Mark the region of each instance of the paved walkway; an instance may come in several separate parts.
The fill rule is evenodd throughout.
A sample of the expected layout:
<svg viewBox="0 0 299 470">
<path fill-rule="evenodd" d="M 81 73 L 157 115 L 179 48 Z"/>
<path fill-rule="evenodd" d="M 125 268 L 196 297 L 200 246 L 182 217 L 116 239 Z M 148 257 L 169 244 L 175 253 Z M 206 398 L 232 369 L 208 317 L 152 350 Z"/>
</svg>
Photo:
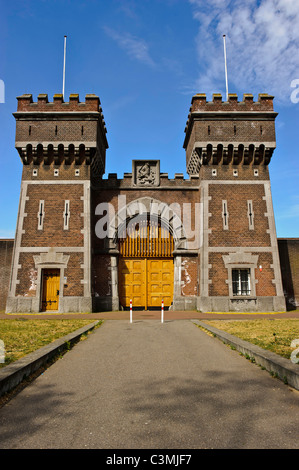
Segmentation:
<svg viewBox="0 0 299 470">
<path fill-rule="evenodd" d="M 26 448 L 103 449 L 216 449 L 277 448 L 284 449 L 299 448 L 299 394 L 244 358 L 217 339 L 206 334 L 189 320 L 176 321 L 167 320 L 162 325 L 160 321 L 136 320 L 131 325 L 127 320 L 117 321 L 108 320 L 85 340 L 79 343 L 0 410 L 0 449 Z"/>
</svg>

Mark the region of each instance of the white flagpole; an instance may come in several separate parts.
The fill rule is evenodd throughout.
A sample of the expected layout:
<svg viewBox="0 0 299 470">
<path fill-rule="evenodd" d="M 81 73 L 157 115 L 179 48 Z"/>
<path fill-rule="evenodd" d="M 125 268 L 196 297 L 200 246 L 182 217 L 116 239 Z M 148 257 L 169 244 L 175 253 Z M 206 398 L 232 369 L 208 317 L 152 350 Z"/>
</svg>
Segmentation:
<svg viewBox="0 0 299 470">
<path fill-rule="evenodd" d="M 226 48 L 226 35 L 223 35 L 224 47 L 224 51 L 225 67 L 225 72 L 226 88 L 226 99 L 228 102 L 228 82 L 227 65 Z"/>
<path fill-rule="evenodd" d="M 63 70 L 63 87 L 62 91 L 63 97 L 64 99 L 65 89 L 65 72 L 66 56 L 66 40 L 67 36 L 65 34 L 64 39 L 64 53 Z"/>
</svg>

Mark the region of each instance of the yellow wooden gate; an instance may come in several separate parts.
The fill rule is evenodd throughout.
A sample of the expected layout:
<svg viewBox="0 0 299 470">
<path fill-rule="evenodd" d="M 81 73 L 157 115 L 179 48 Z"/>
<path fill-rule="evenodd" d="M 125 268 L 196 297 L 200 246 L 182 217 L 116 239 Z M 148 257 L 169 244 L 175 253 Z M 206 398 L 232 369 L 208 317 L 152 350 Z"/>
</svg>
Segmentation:
<svg viewBox="0 0 299 470">
<path fill-rule="evenodd" d="M 119 292 L 120 302 L 123 307 L 129 307 L 131 299 L 133 307 L 141 307 L 146 309 L 149 307 L 161 307 L 161 303 L 163 298 L 165 307 L 171 306 L 173 298 L 173 280 L 174 270 L 172 253 L 174 248 L 173 237 L 157 220 L 145 220 L 132 227 L 126 227 L 124 235 L 119 241 L 120 258 L 119 259 Z"/>
<path fill-rule="evenodd" d="M 59 299 L 60 279 L 60 269 L 44 269 L 43 272 L 43 277 L 42 300 L 42 311 L 47 311 L 58 310 Z"/>
<path fill-rule="evenodd" d="M 147 259 L 147 302 L 148 306 L 156 307 L 160 307 L 162 299 L 164 300 L 164 304 L 167 308 L 171 305 L 173 298 L 173 276 L 174 272 L 173 263 L 173 259 Z"/>
</svg>

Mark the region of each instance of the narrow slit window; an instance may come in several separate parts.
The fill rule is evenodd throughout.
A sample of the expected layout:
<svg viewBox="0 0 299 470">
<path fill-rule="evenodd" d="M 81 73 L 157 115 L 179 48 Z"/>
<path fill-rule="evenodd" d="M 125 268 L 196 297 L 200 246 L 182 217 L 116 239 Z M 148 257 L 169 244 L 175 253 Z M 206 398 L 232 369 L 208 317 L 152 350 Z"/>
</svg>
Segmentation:
<svg viewBox="0 0 299 470">
<path fill-rule="evenodd" d="M 70 210 L 70 205 L 69 200 L 66 200 L 65 203 L 63 218 L 64 224 L 64 230 L 68 230 L 69 228 Z"/>
<path fill-rule="evenodd" d="M 250 296 L 251 294 L 250 268 L 246 268 L 248 269 L 232 269 L 232 278 L 233 296 Z"/>
<path fill-rule="evenodd" d="M 248 216 L 249 226 L 249 230 L 254 230 L 254 220 L 253 205 L 251 200 L 249 200 L 247 201 L 248 207 Z"/>
<path fill-rule="evenodd" d="M 223 224 L 223 228 L 224 230 L 228 230 L 228 220 L 229 216 L 227 208 L 227 202 L 228 201 L 224 200 L 222 202 L 222 212 Z"/>
<path fill-rule="evenodd" d="M 82 124 L 81 130 L 81 134 L 83 137 L 84 133 L 84 127 Z"/>
<path fill-rule="evenodd" d="M 59 127 L 55 126 L 55 135 L 59 134 L 58 133 L 58 128 Z"/>
<path fill-rule="evenodd" d="M 44 217 L 45 213 L 44 209 L 45 203 L 44 205 L 44 200 L 40 200 L 39 203 L 39 208 L 37 216 L 38 220 L 38 230 L 43 230 Z"/>
<path fill-rule="evenodd" d="M 29 137 L 31 134 L 31 124 L 29 127 Z"/>
</svg>

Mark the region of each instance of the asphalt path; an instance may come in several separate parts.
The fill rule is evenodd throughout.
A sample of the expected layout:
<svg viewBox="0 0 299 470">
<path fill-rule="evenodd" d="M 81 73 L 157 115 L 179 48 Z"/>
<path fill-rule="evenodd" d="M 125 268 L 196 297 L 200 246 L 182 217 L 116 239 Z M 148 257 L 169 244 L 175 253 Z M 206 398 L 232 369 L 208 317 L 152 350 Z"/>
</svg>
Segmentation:
<svg viewBox="0 0 299 470">
<path fill-rule="evenodd" d="M 299 449 L 299 393 L 275 378 L 231 349 L 216 338 L 209 336 L 189 320 L 167 320 L 163 324 L 157 320 L 136 320 L 131 324 L 126 320 L 107 320 L 85 340 L 79 343 L 15 397 L 0 409 L 0 449 Z"/>
</svg>

